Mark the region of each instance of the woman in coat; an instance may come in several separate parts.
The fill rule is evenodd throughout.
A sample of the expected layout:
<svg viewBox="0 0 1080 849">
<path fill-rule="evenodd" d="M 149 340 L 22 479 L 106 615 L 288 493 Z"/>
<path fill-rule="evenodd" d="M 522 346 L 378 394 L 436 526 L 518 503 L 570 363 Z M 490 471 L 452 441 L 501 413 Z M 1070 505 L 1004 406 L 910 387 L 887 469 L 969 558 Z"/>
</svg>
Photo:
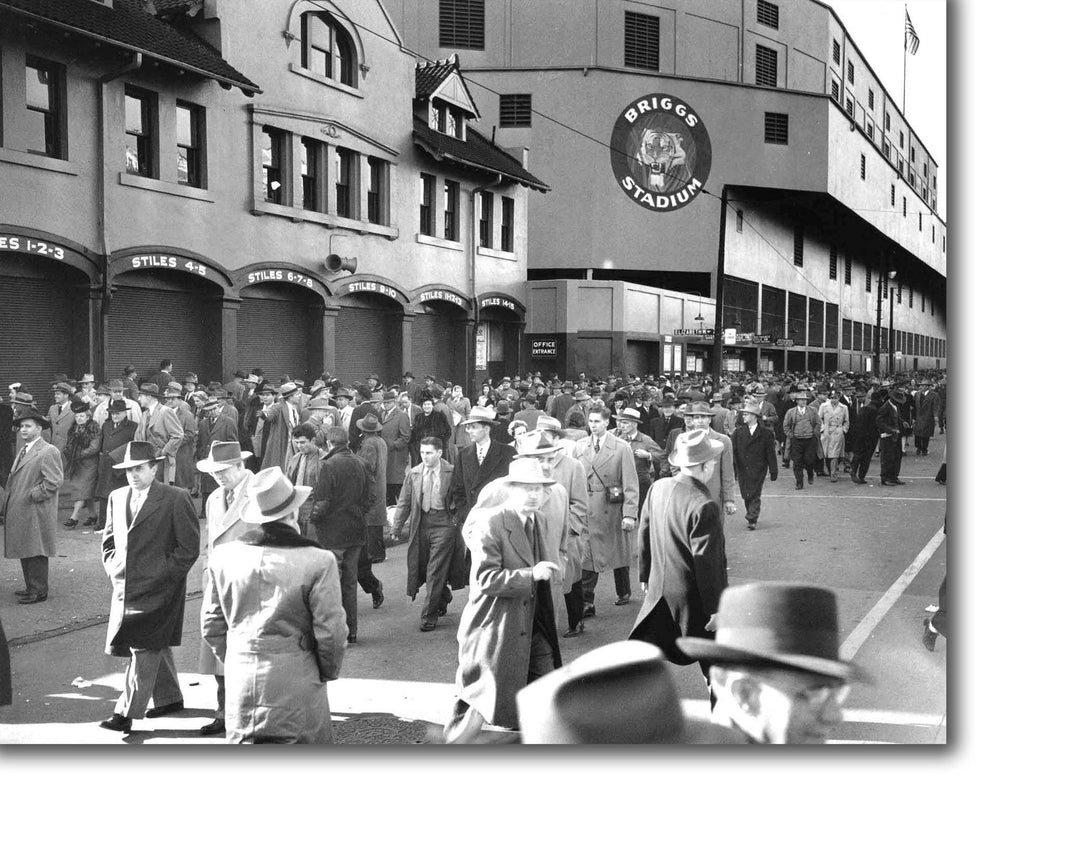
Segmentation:
<svg viewBox="0 0 1080 849">
<path fill-rule="evenodd" d="M 445 447 L 451 438 L 451 430 L 445 416 L 440 412 L 435 410 L 434 400 L 425 397 L 421 405 L 421 412 L 414 420 L 409 441 L 410 453 L 413 467 L 419 463 L 419 450 L 420 440 L 426 437 L 436 437 L 440 439 Z"/>
<path fill-rule="evenodd" d="M 839 402 L 839 392 L 835 388 L 830 391 L 828 399 L 821 404 L 818 410 L 821 426 L 820 438 L 825 467 L 831 481 L 838 481 L 840 462 L 845 453 L 845 436 L 849 429 L 848 408 Z"/>
<path fill-rule="evenodd" d="M 128 484 L 124 470 L 117 471 L 113 469 L 113 464 L 120 461 L 126 444 L 134 440 L 137 427 L 136 423 L 128 419 L 126 403 L 122 400 L 109 402 L 108 417 L 101 427 L 100 451 L 97 458 L 97 474 L 94 494 L 98 505 L 96 530 L 103 530 L 105 521 L 107 500 L 112 491 Z"/>
<path fill-rule="evenodd" d="M 365 522 L 368 530 L 367 537 L 368 553 L 372 564 L 383 562 L 385 558 L 384 528 L 387 523 L 387 446 L 381 435 L 382 427 L 374 413 L 365 415 L 358 425 L 361 435 L 355 453 L 368 468 L 371 476 L 374 499 L 370 508 L 365 515 Z"/>
<path fill-rule="evenodd" d="M 89 515 L 83 524 L 87 527 L 95 527 L 98 523 L 98 511 L 94 509 L 94 502 L 98 472 L 98 459 L 101 447 L 101 430 L 93 420 L 89 404 L 80 397 L 71 401 L 71 410 L 74 415 L 74 424 L 69 432 L 64 451 L 64 465 L 69 477 L 73 506 L 70 516 L 64 523 L 65 528 L 77 527 L 80 512 L 86 506 Z"/>
<path fill-rule="evenodd" d="M 243 521 L 262 526 L 241 539 L 216 547 L 208 560 L 210 579 L 202 610 L 202 634 L 225 669 L 225 718 L 227 743 L 333 743 L 333 736 L 326 682 L 337 678 L 344 657 L 347 630 L 335 555 L 300 535 L 296 521 L 300 505 L 312 494 L 309 486 L 293 486 L 277 466 L 260 471 L 248 484 L 248 503 L 240 510 Z"/>
</svg>

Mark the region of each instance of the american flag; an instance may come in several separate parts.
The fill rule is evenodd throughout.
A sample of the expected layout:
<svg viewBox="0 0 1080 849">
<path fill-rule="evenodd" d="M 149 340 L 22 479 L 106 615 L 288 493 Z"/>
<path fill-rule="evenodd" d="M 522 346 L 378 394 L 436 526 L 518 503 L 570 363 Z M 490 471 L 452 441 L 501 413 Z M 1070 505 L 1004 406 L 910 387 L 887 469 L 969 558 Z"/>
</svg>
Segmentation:
<svg viewBox="0 0 1080 849">
<path fill-rule="evenodd" d="M 906 20 L 905 29 L 905 49 L 909 51 L 914 56 L 918 49 L 920 41 L 910 18 L 910 16 L 905 8 L 905 16 Z"/>
</svg>

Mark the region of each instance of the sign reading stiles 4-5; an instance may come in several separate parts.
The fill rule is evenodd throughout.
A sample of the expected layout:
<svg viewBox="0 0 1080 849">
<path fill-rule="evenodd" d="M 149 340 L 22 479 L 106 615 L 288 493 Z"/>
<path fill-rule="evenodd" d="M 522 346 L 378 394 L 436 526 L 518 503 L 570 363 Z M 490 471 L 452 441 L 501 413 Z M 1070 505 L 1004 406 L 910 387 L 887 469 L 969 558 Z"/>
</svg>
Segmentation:
<svg viewBox="0 0 1080 849">
<path fill-rule="evenodd" d="M 617 181 L 627 196 L 644 208 L 661 212 L 671 211 L 685 206 L 699 195 L 709 176 L 712 154 L 709 136 L 697 112 L 679 98 L 667 94 L 658 93 L 645 96 L 624 107 L 614 126 L 610 142 L 612 168 Z"/>
</svg>

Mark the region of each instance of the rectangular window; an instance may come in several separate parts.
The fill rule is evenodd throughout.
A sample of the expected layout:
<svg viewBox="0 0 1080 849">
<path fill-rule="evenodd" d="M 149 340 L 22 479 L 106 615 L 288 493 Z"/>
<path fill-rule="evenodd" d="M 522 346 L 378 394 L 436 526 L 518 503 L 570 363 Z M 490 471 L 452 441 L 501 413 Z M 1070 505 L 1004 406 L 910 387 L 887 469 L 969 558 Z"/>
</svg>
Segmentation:
<svg viewBox="0 0 1080 849">
<path fill-rule="evenodd" d="M 421 187 L 420 220 L 419 225 L 420 233 L 427 236 L 434 236 L 435 194 L 435 179 L 433 175 L 420 173 Z"/>
<path fill-rule="evenodd" d="M 840 93 L 840 89 L 838 81 L 834 79 L 831 82 L 831 96 L 833 100 L 839 103 Z"/>
<path fill-rule="evenodd" d="M 125 129 L 126 169 L 128 173 L 137 174 L 147 177 L 156 177 L 155 169 L 157 140 L 156 123 L 156 95 L 127 85 L 125 89 Z"/>
<path fill-rule="evenodd" d="M 932 242 L 936 242 L 936 225 L 932 225 Z"/>
<path fill-rule="evenodd" d="M 787 336 L 793 339 L 796 346 L 807 345 L 807 329 L 806 318 L 807 296 L 788 293 L 788 331 Z"/>
<path fill-rule="evenodd" d="M 205 142 L 204 123 L 204 111 L 202 107 L 177 101 L 176 108 L 177 176 L 177 184 L 205 188 L 204 149 Z"/>
<path fill-rule="evenodd" d="M 766 112 L 764 115 L 764 142 L 776 144 L 788 144 L 788 115 L 784 113 L 776 113 Z"/>
<path fill-rule="evenodd" d="M 808 345 L 814 347 L 823 347 L 825 326 L 824 315 L 824 302 L 810 297 L 808 301 L 809 314 L 808 321 Z"/>
<path fill-rule="evenodd" d="M 884 122 L 885 130 L 891 130 L 891 119 L 890 114 L 886 111 L 884 114 Z"/>
<path fill-rule="evenodd" d="M 322 144 L 310 138 L 301 137 L 301 158 L 300 165 L 302 188 L 302 205 L 304 209 L 312 211 L 325 211 L 325 204 L 322 197 L 322 181 L 320 176 L 323 172 L 323 154 L 324 148 Z"/>
<path fill-rule="evenodd" d="M 902 304 L 902 284 L 897 284 L 896 289 L 896 304 Z"/>
<path fill-rule="evenodd" d="M 850 254 L 845 256 L 844 283 L 849 286 L 851 285 L 851 278 L 852 260 Z"/>
<path fill-rule="evenodd" d="M 369 172 L 368 176 L 367 209 L 368 221 L 375 224 L 385 225 L 389 224 L 389 162 L 375 157 L 368 157 Z"/>
<path fill-rule="evenodd" d="M 736 233 L 743 233 L 743 210 L 736 210 Z"/>
<path fill-rule="evenodd" d="M 925 293 L 921 293 L 920 299 L 921 301 L 921 312 L 925 313 L 926 309 L 926 302 Z"/>
<path fill-rule="evenodd" d="M 839 307 L 837 304 L 825 303 L 825 347 L 828 349 L 836 349 L 838 346 L 839 318 Z"/>
<path fill-rule="evenodd" d="M 356 206 L 356 200 L 358 192 L 358 183 L 357 176 L 358 172 L 357 155 L 354 151 L 338 147 L 334 149 L 335 163 L 335 206 L 337 215 L 357 220 L 359 216 Z"/>
<path fill-rule="evenodd" d="M 488 248 L 492 248 L 493 193 L 486 191 L 480 193 L 479 243 L 481 247 Z"/>
<path fill-rule="evenodd" d="M 863 350 L 863 324 L 860 322 L 852 322 L 852 340 L 851 349 L 857 351 Z"/>
<path fill-rule="evenodd" d="M 458 181 L 444 180 L 444 239 L 451 241 L 459 241 L 459 201 L 460 187 Z"/>
<path fill-rule="evenodd" d="M 759 44 L 756 47 L 756 85 L 777 87 L 777 51 Z"/>
<path fill-rule="evenodd" d="M 802 268 L 803 264 L 804 238 L 804 230 L 799 226 L 794 232 L 793 261 L 794 265 Z"/>
<path fill-rule="evenodd" d="M 485 0 L 439 0 L 439 48 L 449 48 L 479 50 L 485 50 Z"/>
<path fill-rule="evenodd" d="M 845 107 L 850 116 L 854 116 L 854 101 L 850 98 L 846 98 L 846 102 Z"/>
<path fill-rule="evenodd" d="M 849 60 L 847 63 L 847 78 L 849 83 L 854 83 L 854 68 L 853 63 Z"/>
<path fill-rule="evenodd" d="M 832 52 L 833 62 L 839 65 L 841 61 L 841 50 L 840 45 L 838 41 L 834 39 L 832 43 Z"/>
<path fill-rule="evenodd" d="M 624 18 L 624 65 L 628 67 L 659 71 L 659 17 L 627 11 Z"/>
<path fill-rule="evenodd" d="M 785 337 L 785 290 L 762 284 L 761 289 L 761 332 L 776 338 Z"/>
<path fill-rule="evenodd" d="M 261 137 L 261 153 L 263 177 L 263 199 L 270 203 L 281 204 L 285 203 L 286 194 L 284 190 L 284 170 L 286 133 L 273 127 L 263 126 Z"/>
<path fill-rule="evenodd" d="M 904 218 L 907 214 L 907 200 L 905 195 L 902 199 L 902 212 Z"/>
<path fill-rule="evenodd" d="M 882 148 L 886 161 L 889 161 L 891 158 L 891 146 L 883 131 L 882 140 Z"/>
<path fill-rule="evenodd" d="M 514 199 L 509 197 L 502 197 L 502 204 L 501 235 L 500 244 L 501 250 L 505 252 L 513 252 L 514 248 Z"/>
<path fill-rule="evenodd" d="M 875 94 L 873 89 L 868 89 L 868 108 L 872 111 L 874 108 L 875 98 Z"/>
<path fill-rule="evenodd" d="M 507 94 L 500 96 L 499 122 L 501 127 L 531 127 L 531 94 Z"/>
<path fill-rule="evenodd" d="M 946 251 L 946 237 L 943 233 L 942 242 L 942 252 L 945 253 Z"/>
<path fill-rule="evenodd" d="M 26 60 L 26 95 L 28 152 L 59 159 L 65 158 L 64 108 L 64 69 L 61 65 L 27 55 Z"/>
<path fill-rule="evenodd" d="M 866 180 L 866 158 L 864 154 L 860 154 L 860 175 L 862 180 Z"/>
<path fill-rule="evenodd" d="M 921 210 L 918 214 L 918 230 L 921 232 L 923 228 L 923 216 Z"/>
<path fill-rule="evenodd" d="M 775 4 L 771 3 L 766 0 L 758 0 L 757 9 L 757 19 L 758 23 L 777 29 L 779 25 L 779 7 Z"/>
<path fill-rule="evenodd" d="M 867 263 L 865 274 L 865 292 L 872 292 L 872 271 L 871 267 L 869 263 Z"/>
<path fill-rule="evenodd" d="M 899 133 L 899 147 L 901 151 L 904 147 L 904 132 L 901 130 Z"/>
<path fill-rule="evenodd" d="M 851 350 L 852 330 L 852 322 L 849 318 L 842 321 L 842 335 L 841 346 L 843 350 Z"/>
<path fill-rule="evenodd" d="M 890 200 L 891 206 L 895 207 L 896 187 L 893 183 L 890 188 Z"/>
<path fill-rule="evenodd" d="M 837 265 L 838 261 L 837 250 L 835 246 L 830 246 L 829 265 L 829 279 L 837 280 Z"/>
</svg>

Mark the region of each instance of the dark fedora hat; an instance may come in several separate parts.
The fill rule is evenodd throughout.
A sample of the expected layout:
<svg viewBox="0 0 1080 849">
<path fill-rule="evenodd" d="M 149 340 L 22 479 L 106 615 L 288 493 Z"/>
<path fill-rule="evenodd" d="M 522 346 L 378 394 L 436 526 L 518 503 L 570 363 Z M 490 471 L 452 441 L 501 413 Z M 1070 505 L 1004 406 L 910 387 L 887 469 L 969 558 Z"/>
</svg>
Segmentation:
<svg viewBox="0 0 1080 849">
<path fill-rule="evenodd" d="M 108 414 L 119 413 L 127 413 L 128 410 L 126 402 L 123 398 L 118 400 L 112 401 L 111 400 L 108 406 Z"/>
<path fill-rule="evenodd" d="M 161 390 L 157 383 L 146 382 L 141 384 L 138 390 L 138 394 L 149 395 L 156 398 L 161 398 Z"/>
<path fill-rule="evenodd" d="M 51 422 L 33 404 L 24 406 L 18 404 L 14 406 L 14 413 L 12 421 L 14 425 L 18 425 L 25 420 L 33 420 L 40 424 L 42 427 L 51 429 Z"/>
<path fill-rule="evenodd" d="M 252 451 L 242 451 L 239 442 L 231 441 L 214 441 L 211 445 L 207 458 L 197 462 L 196 467 L 200 472 L 209 473 L 223 470 L 237 462 L 241 462 L 252 456 Z"/>
<path fill-rule="evenodd" d="M 726 588 L 721 595 L 714 638 L 686 637 L 676 639 L 678 648 L 693 659 L 733 665 L 778 665 L 842 679 L 872 680 L 860 667 L 839 658 L 839 631 L 836 595 L 826 588 L 797 584 L 753 582 Z"/>
<path fill-rule="evenodd" d="M 165 459 L 164 455 L 158 457 L 155 447 L 150 442 L 135 441 L 127 443 L 124 447 L 123 459 L 113 464 L 113 470 L 132 468 L 147 463 L 161 461 Z"/>
<path fill-rule="evenodd" d="M 362 419 L 359 426 L 362 431 L 371 433 L 381 431 L 383 428 L 377 417 L 373 414 L 369 413 Z"/>
</svg>

